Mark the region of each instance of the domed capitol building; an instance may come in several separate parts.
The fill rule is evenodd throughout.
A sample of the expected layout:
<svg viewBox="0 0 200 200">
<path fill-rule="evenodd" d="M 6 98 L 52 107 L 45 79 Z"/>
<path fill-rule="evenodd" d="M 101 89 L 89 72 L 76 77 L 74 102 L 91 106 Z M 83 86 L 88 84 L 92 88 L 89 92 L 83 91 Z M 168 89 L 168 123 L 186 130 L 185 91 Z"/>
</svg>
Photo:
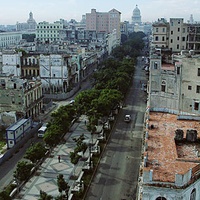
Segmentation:
<svg viewBox="0 0 200 200">
<path fill-rule="evenodd" d="M 151 25 L 153 25 L 149 22 L 142 22 L 141 17 L 141 13 L 139 7 L 138 9 L 138 5 L 136 5 L 135 9 L 133 11 L 132 19 L 132 23 L 131 23 L 133 31 L 136 32 L 142 31 L 143 32 L 146 34 L 149 34 L 151 31 Z"/>
<path fill-rule="evenodd" d="M 136 5 L 135 9 L 133 11 L 132 20 L 132 24 L 135 24 L 133 25 L 137 24 L 141 24 L 142 23 L 141 20 L 141 16 L 140 11 L 137 5 Z"/>
</svg>

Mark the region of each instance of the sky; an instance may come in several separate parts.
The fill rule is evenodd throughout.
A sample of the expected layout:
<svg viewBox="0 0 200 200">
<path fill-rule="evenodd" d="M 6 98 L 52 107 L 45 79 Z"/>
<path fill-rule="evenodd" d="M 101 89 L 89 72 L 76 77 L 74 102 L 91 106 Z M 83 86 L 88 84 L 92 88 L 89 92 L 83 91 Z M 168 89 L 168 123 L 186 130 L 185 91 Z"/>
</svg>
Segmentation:
<svg viewBox="0 0 200 200">
<path fill-rule="evenodd" d="M 195 21 L 200 21 L 200 0 L 31 0 L 1 0 L 0 24 L 5 25 L 13 25 L 17 23 L 17 22 L 21 23 L 26 22 L 29 17 L 30 10 L 33 14 L 33 17 L 37 23 L 44 21 L 51 22 L 57 21 L 60 19 L 64 19 L 68 21 L 71 19 L 75 19 L 76 21 L 80 21 L 83 15 L 91 12 L 91 9 L 96 9 L 97 12 L 107 12 L 114 8 L 121 12 L 121 21 L 127 21 L 131 22 L 131 17 L 133 11 L 137 4 L 140 10 L 142 18 L 142 22 L 154 22 L 160 18 L 165 18 L 169 21 L 169 18 L 184 18 L 184 22 L 188 21 L 192 13 Z"/>
</svg>

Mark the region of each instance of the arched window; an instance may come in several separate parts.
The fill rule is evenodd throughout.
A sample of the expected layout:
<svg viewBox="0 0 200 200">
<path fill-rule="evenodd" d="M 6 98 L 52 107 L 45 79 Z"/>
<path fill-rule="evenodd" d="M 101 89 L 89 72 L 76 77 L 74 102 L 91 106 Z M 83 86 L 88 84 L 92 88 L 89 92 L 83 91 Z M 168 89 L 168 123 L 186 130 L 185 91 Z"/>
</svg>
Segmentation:
<svg viewBox="0 0 200 200">
<path fill-rule="evenodd" d="M 196 200 L 196 189 L 194 188 L 191 193 L 190 196 L 190 200 Z"/>
<path fill-rule="evenodd" d="M 164 197 L 157 197 L 156 200 L 168 200 Z"/>
<path fill-rule="evenodd" d="M 161 91 L 164 92 L 166 91 L 166 82 L 167 81 L 163 80 L 161 86 Z"/>
</svg>

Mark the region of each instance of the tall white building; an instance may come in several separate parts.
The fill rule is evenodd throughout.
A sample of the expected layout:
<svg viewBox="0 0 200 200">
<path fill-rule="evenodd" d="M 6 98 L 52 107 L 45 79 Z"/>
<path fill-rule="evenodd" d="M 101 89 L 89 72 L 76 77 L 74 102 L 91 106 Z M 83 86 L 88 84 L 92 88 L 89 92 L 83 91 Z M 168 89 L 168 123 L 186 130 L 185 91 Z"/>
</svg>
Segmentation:
<svg viewBox="0 0 200 200">
<path fill-rule="evenodd" d="M 38 23 L 36 30 L 36 37 L 37 41 L 45 43 L 46 41 L 46 43 L 50 43 L 55 42 L 60 40 L 59 35 L 61 30 L 62 32 L 63 28 L 63 23 L 59 21 L 60 22 L 55 22 L 53 23 L 45 22 L 46 21 Z"/>
</svg>

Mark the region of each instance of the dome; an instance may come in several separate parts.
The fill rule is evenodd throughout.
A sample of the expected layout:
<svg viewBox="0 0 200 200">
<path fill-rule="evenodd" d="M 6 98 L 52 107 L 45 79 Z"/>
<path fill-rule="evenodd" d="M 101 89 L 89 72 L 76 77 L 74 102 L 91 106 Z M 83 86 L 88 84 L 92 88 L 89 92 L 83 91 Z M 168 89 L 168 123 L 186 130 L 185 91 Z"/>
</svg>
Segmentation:
<svg viewBox="0 0 200 200">
<path fill-rule="evenodd" d="M 136 6 L 134 10 L 133 9 L 132 22 L 134 24 L 140 24 L 141 22 L 141 16 L 140 11 L 137 5 Z"/>
<path fill-rule="evenodd" d="M 137 5 L 136 6 L 136 7 L 133 11 L 133 15 L 140 15 L 140 11 Z"/>
</svg>

